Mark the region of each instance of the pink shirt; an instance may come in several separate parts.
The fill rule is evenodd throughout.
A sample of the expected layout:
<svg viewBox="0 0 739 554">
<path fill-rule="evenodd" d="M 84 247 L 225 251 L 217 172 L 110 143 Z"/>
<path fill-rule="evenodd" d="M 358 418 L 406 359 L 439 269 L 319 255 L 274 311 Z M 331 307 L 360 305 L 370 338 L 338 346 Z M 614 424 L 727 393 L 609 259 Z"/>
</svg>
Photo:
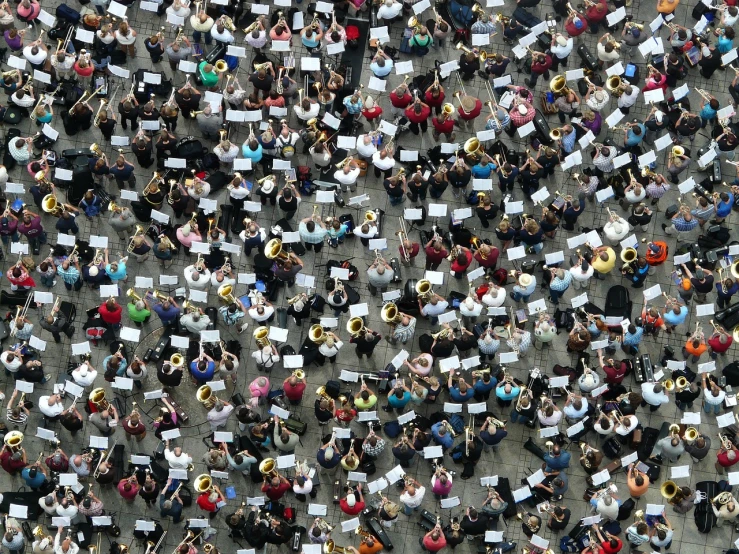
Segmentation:
<svg viewBox="0 0 739 554">
<path fill-rule="evenodd" d="M 119 494 L 126 500 L 130 501 L 134 500 L 138 493 L 139 489 L 139 485 L 136 483 L 131 483 L 131 488 L 127 492 L 124 488 L 125 484 L 129 481 L 126 479 L 122 479 L 119 483 L 117 487 Z"/>
<path fill-rule="evenodd" d="M 249 389 L 253 397 L 267 396 L 270 390 L 270 386 L 269 379 L 265 377 L 259 377 L 250 383 Z M 265 386 L 261 387 L 258 385 L 258 381 L 260 378 L 264 378 L 266 382 Z"/>
<path fill-rule="evenodd" d="M 181 245 L 187 248 L 190 248 L 193 242 L 202 242 L 202 238 L 198 235 L 191 231 L 186 237 L 181 231 L 181 227 L 176 230 L 176 236 Z"/>
<path fill-rule="evenodd" d="M 453 482 L 449 478 L 445 486 L 442 482 L 434 476 L 432 479 L 432 493 L 439 495 L 444 495 L 449 494 L 452 488 Z"/>
</svg>

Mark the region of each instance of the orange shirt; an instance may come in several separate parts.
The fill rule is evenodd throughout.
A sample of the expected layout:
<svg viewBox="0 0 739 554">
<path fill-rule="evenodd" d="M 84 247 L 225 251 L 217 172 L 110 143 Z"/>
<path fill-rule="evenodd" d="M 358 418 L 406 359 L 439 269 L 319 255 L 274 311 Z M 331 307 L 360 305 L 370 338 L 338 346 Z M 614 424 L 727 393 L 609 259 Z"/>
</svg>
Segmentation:
<svg viewBox="0 0 739 554">
<path fill-rule="evenodd" d="M 693 340 L 688 340 L 685 346 L 686 351 L 690 354 L 696 357 L 701 356 L 707 349 L 707 345 L 702 341 L 696 349 L 693 345 Z"/>
<path fill-rule="evenodd" d="M 374 544 L 371 548 L 363 541 L 358 548 L 359 554 L 375 554 L 383 549 L 383 545 L 376 539 L 374 539 Z"/>
</svg>

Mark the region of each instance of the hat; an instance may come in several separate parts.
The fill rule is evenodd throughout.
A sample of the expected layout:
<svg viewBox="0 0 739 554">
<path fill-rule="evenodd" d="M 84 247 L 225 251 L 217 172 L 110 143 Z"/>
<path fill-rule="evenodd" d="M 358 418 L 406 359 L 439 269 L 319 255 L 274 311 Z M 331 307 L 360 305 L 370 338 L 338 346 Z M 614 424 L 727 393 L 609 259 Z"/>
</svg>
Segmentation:
<svg viewBox="0 0 739 554">
<path fill-rule="evenodd" d="M 468 113 L 474 110 L 476 105 L 476 99 L 471 96 L 466 96 L 462 98 L 461 103 L 463 110 Z"/>
<path fill-rule="evenodd" d="M 655 118 L 657 121 L 657 122 L 661 124 L 663 120 L 664 115 L 663 112 L 662 112 L 658 110 L 658 111 L 655 112 Z"/>
<path fill-rule="evenodd" d="M 639 38 L 640 36 L 640 30 L 636 27 L 632 27 L 631 32 L 632 36 L 636 38 Z"/>
<path fill-rule="evenodd" d="M 97 266 L 91 266 L 89 270 L 89 274 L 91 277 L 95 277 L 98 275 L 99 271 Z"/>
<path fill-rule="evenodd" d="M 524 115 L 526 115 L 528 112 L 528 108 L 524 105 L 522 104 L 518 106 L 518 110 L 519 114 Z"/>
<path fill-rule="evenodd" d="M 700 280 L 705 278 L 705 274 L 703 270 L 701 269 L 697 269 L 695 273 L 695 277 Z"/>
<path fill-rule="evenodd" d="M 594 95 L 596 101 L 601 102 L 606 100 L 605 95 L 603 91 L 599 90 L 597 90 Z"/>
<path fill-rule="evenodd" d="M 563 47 L 567 45 L 567 39 L 563 36 L 562 35 L 558 35 L 556 39 L 556 41 L 558 45 Z"/>
<path fill-rule="evenodd" d="M 348 495 L 346 501 L 348 506 L 350 507 L 354 507 L 356 503 L 356 498 L 354 494 L 353 493 Z"/>
<path fill-rule="evenodd" d="M 270 179 L 268 179 L 263 182 L 261 186 L 261 191 L 266 194 L 268 194 L 274 189 L 275 185 L 274 180 Z"/>
<path fill-rule="evenodd" d="M 532 283 L 532 276 L 526 273 L 524 273 L 519 276 L 518 281 L 521 287 L 529 287 Z"/>
<path fill-rule="evenodd" d="M 367 96 L 365 100 L 364 106 L 366 109 L 370 109 L 375 108 L 376 104 L 374 100 L 371 96 Z"/>
<path fill-rule="evenodd" d="M 187 236 L 189 235 L 191 231 L 191 227 L 189 223 L 187 224 L 186 224 L 181 227 L 181 231 L 183 236 Z"/>
<path fill-rule="evenodd" d="M 710 57 L 711 55 L 711 51 L 709 47 L 704 45 L 701 51 L 703 56 Z"/>
<path fill-rule="evenodd" d="M 653 243 L 650 243 L 649 246 L 649 250 L 654 253 L 659 253 L 660 249 L 659 246 Z"/>
</svg>

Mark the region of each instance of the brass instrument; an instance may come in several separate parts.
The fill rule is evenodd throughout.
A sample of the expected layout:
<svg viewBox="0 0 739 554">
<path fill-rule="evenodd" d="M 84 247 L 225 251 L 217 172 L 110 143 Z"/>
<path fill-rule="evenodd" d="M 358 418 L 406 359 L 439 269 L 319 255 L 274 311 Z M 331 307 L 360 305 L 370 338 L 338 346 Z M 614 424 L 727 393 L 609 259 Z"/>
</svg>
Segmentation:
<svg viewBox="0 0 739 554">
<path fill-rule="evenodd" d="M 146 196 L 154 192 L 153 186 L 156 184 L 158 189 L 158 184 L 162 182 L 162 176 L 158 172 L 154 172 L 154 174 L 152 178 L 147 184 L 143 190 L 142 193 L 143 196 Z"/>
<path fill-rule="evenodd" d="M 36 111 L 39 107 L 43 103 L 45 99 L 45 95 L 41 94 L 39 97 L 39 99 L 34 107 L 33 107 L 29 116 L 32 121 L 36 121 L 37 117 Z"/>
<path fill-rule="evenodd" d="M 418 297 L 428 301 L 434 295 L 434 291 L 432 289 L 432 285 L 430 281 L 426 279 L 422 279 L 417 282 L 415 290 L 418 295 Z"/>
<path fill-rule="evenodd" d="M 278 476 L 276 460 L 272 458 L 264 458 L 259 465 L 259 470 L 262 475 L 269 476 Z"/>
<path fill-rule="evenodd" d="M 686 443 L 691 444 L 699 437 L 699 431 L 694 427 L 689 427 L 685 429 L 684 437 L 683 437 Z"/>
<path fill-rule="evenodd" d="M 346 327 L 348 331 L 352 338 L 363 336 L 366 332 L 366 327 L 365 327 L 363 318 L 359 317 L 352 317 L 347 323 Z"/>
<path fill-rule="evenodd" d="M 712 504 L 717 504 L 722 506 L 728 504 L 734 500 L 732 493 L 727 491 L 724 491 L 715 496 L 711 501 Z"/>
<path fill-rule="evenodd" d="M 733 443 L 731 441 L 727 435 L 723 435 L 719 433 L 719 439 L 723 448 L 728 451 L 732 450 L 734 447 Z"/>
<path fill-rule="evenodd" d="M 383 307 L 381 311 L 381 317 L 384 322 L 392 326 L 396 325 L 402 321 L 402 316 L 399 311 L 397 305 L 393 302 L 387 302 Z"/>
<path fill-rule="evenodd" d="M 218 399 L 213 392 L 210 386 L 206 384 L 198 388 L 196 392 L 196 398 L 206 409 L 210 410 L 216 403 Z"/>
<path fill-rule="evenodd" d="M 663 497 L 669 501 L 676 495 L 679 488 L 674 481 L 668 480 L 663 483 L 660 488 L 660 492 Z"/>
<path fill-rule="evenodd" d="M 269 332 L 269 328 L 266 326 L 259 326 L 253 333 L 253 337 L 257 345 L 261 348 L 267 347 L 271 346 L 268 336 Z"/>
<path fill-rule="evenodd" d="M 90 402 L 101 412 L 107 410 L 111 404 L 107 401 L 106 396 L 105 389 L 101 388 L 97 388 L 90 392 L 89 398 Z"/>
<path fill-rule="evenodd" d="M 21 450 L 21 445 L 24 439 L 24 435 L 21 431 L 14 430 L 7 433 L 4 438 L 4 444 L 11 452 L 15 452 Z"/>
<path fill-rule="evenodd" d="M 127 248 L 127 253 L 133 253 L 136 246 L 135 241 L 136 238 L 145 234 L 145 230 L 143 226 L 137 224 L 135 227 L 135 232 L 129 241 Z"/>
<path fill-rule="evenodd" d="M 269 241 L 265 246 L 264 254 L 267 258 L 271 260 L 277 260 L 284 261 L 289 259 L 289 255 L 282 248 L 282 242 L 279 238 L 274 238 Z"/>
<path fill-rule="evenodd" d="M 217 293 L 220 299 L 229 305 L 236 302 L 236 298 L 233 294 L 233 284 L 225 283 L 219 286 Z"/>
<path fill-rule="evenodd" d="M 194 483 L 194 487 L 197 492 L 200 493 L 210 492 L 213 488 L 212 478 L 206 474 L 201 474 L 195 479 Z M 194 538 L 187 541 L 188 542 L 193 542 Z"/>
<path fill-rule="evenodd" d="M 410 261 L 410 254 L 405 247 L 404 243 L 408 238 L 408 234 L 405 227 L 405 221 L 403 217 L 399 217 L 400 226 L 400 230 L 395 233 L 398 235 L 400 242 L 400 246 L 403 258 L 406 263 Z"/>
<path fill-rule="evenodd" d="M 552 93 L 556 94 L 554 95 L 564 96 L 568 95 L 572 90 L 567 86 L 566 82 L 566 77 L 563 75 L 556 75 L 550 82 L 549 87 Z"/>
<path fill-rule="evenodd" d="M 322 550 L 322 554 L 346 554 L 346 549 L 342 547 L 336 546 L 334 540 L 330 539 L 323 544 Z"/>
<path fill-rule="evenodd" d="M 78 101 L 71 106 L 68 111 L 72 112 L 77 105 L 81 103 L 86 103 L 90 99 L 98 94 L 106 85 L 101 85 L 91 94 L 87 91 L 85 91 Z"/>
<path fill-rule="evenodd" d="M 324 343 L 328 337 L 323 328 L 320 324 L 315 324 L 310 327 L 309 332 L 309 339 L 316 344 L 320 345 Z"/>
<path fill-rule="evenodd" d="M 633 273 L 634 271 L 633 265 L 636 260 L 638 255 L 636 249 L 629 247 L 622 250 L 620 256 L 621 259 L 624 264 L 622 267 L 622 272 Z"/>
</svg>

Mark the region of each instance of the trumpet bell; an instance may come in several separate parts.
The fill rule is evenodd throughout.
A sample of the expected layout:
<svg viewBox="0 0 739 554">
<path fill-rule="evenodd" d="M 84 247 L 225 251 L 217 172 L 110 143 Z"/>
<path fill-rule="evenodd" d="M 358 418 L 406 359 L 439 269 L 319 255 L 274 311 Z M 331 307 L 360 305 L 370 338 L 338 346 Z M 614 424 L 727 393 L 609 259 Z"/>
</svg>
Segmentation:
<svg viewBox="0 0 739 554">
<path fill-rule="evenodd" d="M 302 369 L 298 369 L 294 371 L 293 374 L 298 380 L 301 380 L 305 378 L 305 373 Z"/>
<path fill-rule="evenodd" d="M 466 140 L 464 144 L 464 150 L 467 155 L 478 154 L 482 154 L 482 150 L 480 141 L 475 137 Z"/>
<path fill-rule="evenodd" d="M 416 291 L 419 296 L 423 298 L 430 296 L 432 289 L 432 285 L 430 281 L 426 279 L 422 279 L 417 282 L 416 287 Z"/>
<path fill-rule="evenodd" d="M 228 70 L 228 66 L 225 60 L 219 60 L 215 63 L 214 68 L 214 70 L 218 73 L 223 73 L 227 71 Z"/>
<path fill-rule="evenodd" d="M 679 146 L 674 146 L 672 149 L 672 155 L 675 156 L 681 156 L 685 154 L 685 151 L 683 147 Z"/>
<path fill-rule="evenodd" d="M 177 368 L 181 368 L 184 364 L 185 360 L 183 355 L 178 353 L 174 353 L 170 358 L 170 363 L 173 367 Z"/>
<path fill-rule="evenodd" d="M 445 114 L 450 115 L 454 113 L 454 108 L 453 104 L 449 103 L 444 103 L 442 107 L 442 110 Z"/>
<path fill-rule="evenodd" d="M 562 133 L 560 129 L 553 129 L 550 133 L 549 135 L 552 140 L 557 141 L 561 139 L 562 137 Z"/>
<path fill-rule="evenodd" d="M 681 376 L 677 378 L 675 382 L 676 386 L 677 389 L 681 390 L 688 386 L 688 380 L 683 376 Z"/>
<path fill-rule="evenodd" d="M 688 427 L 685 432 L 684 436 L 684 440 L 690 444 L 691 444 L 698 438 L 699 434 L 698 430 L 694 427 Z"/>
<path fill-rule="evenodd" d="M 268 338 L 269 328 L 265 326 L 261 326 L 254 330 L 253 336 L 257 345 L 261 348 L 263 348 L 266 346 L 270 346 L 271 344 Z"/>
<path fill-rule="evenodd" d="M 672 481 L 665 481 L 660 488 L 660 492 L 663 497 L 669 501 L 677 494 L 678 488 L 677 484 Z"/>
<path fill-rule="evenodd" d="M 203 385 L 197 389 L 196 394 L 197 399 L 205 408 L 210 409 L 214 406 L 217 400 L 210 386 L 208 385 Z"/>
<path fill-rule="evenodd" d="M 59 207 L 59 203 L 57 199 L 52 192 L 45 196 L 42 201 L 42 208 L 44 212 L 52 214 L 57 212 Z"/>
<path fill-rule="evenodd" d="M 607 79 L 606 84 L 606 88 L 610 93 L 614 94 L 618 92 L 618 90 L 622 83 L 621 77 L 617 75 L 613 75 Z"/>
<path fill-rule="evenodd" d="M 194 486 L 195 490 L 199 493 L 203 493 L 206 492 L 212 488 L 212 480 L 210 476 L 206 474 L 201 474 L 195 479 Z"/>
<path fill-rule="evenodd" d="M 373 210 L 369 210 L 365 213 L 365 217 L 364 221 L 367 222 L 375 222 L 377 219 L 377 213 Z"/>
<path fill-rule="evenodd" d="M 674 391 L 675 387 L 675 383 L 672 379 L 668 379 L 664 381 L 663 385 L 665 389 L 669 392 L 670 392 Z"/>
<path fill-rule="evenodd" d="M 225 302 L 229 304 L 234 303 L 236 299 L 232 293 L 233 291 L 233 285 L 226 283 L 227 284 L 220 285 L 217 293 L 220 298 Z"/>
<path fill-rule="evenodd" d="M 396 304 L 392 302 L 388 302 L 383 308 L 381 312 L 381 317 L 383 321 L 389 324 L 397 323 L 403 318 L 399 315 L 399 311 Z"/>
</svg>

